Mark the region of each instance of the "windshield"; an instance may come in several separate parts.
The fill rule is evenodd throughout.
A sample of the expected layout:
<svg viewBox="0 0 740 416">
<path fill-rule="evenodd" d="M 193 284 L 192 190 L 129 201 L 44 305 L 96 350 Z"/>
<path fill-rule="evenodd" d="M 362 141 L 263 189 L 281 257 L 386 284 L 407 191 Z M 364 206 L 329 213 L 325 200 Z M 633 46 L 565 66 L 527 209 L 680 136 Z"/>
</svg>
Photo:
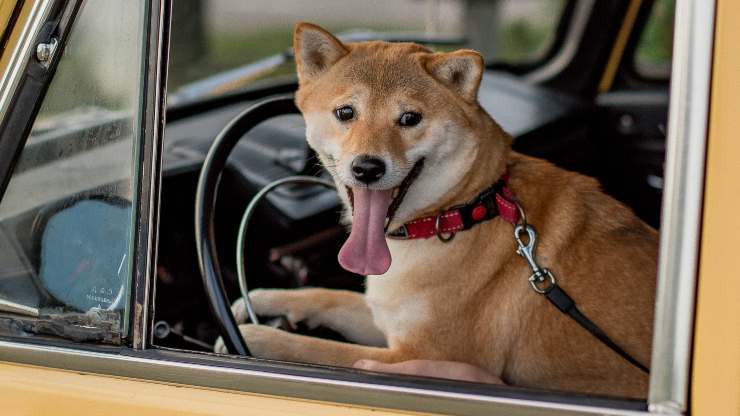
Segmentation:
<svg viewBox="0 0 740 416">
<path fill-rule="evenodd" d="M 468 47 L 481 51 L 488 63 L 502 63 L 514 66 L 541 60 L 552 47 L 567 0 L 318 0 L 314 1 L 272 0 L 268 2 L 251 0 L 179 0 L 174 3 L 169 76 L 170 105 L 209 96 L 216 96 L 262 83 L 292 79 L 294 69 L 291 56 L 284 54 L 291 47 L 291 32 L 293 24 L 299 21 L 311 21 L 341 35 L 348 41 L 378 38 L 393 40 L 429 41 L 431 48 L 444 49 Z"/>
</svg>

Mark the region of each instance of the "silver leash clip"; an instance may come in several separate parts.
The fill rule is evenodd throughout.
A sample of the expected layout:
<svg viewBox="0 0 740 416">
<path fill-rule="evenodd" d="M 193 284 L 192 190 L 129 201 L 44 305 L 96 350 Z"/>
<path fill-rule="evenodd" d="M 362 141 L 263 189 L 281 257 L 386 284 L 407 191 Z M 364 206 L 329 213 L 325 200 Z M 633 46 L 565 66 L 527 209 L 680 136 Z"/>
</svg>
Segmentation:
<svg viewBox="0 0 740 416">
<path fill-rule="evenodd" d="M 546 268 L 541 268 L 537 263 L 535 259 L 535 253 L 537 233 L 533 227 L 525 222 L 517 225 L 514 230 L 514 236 L 518 246 L 516 252 L 526 260 L 532 272 L 528 280 L 533 289 L 538 293 L 543 294 L 547 294 L 555 286 L 556 282 L 554 275 Z M 526 245 L 522 238 L 525 231 L 527 235 Z"/>
</svg>

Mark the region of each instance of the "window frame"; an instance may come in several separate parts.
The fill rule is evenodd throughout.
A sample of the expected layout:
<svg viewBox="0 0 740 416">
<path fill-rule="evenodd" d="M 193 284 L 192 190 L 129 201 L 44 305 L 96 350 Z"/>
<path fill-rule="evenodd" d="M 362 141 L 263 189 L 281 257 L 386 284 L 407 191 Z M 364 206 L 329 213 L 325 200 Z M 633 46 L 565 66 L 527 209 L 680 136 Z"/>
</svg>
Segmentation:
<svg viewBox="0 0 740 416">
<path fill-rule="evenodd" d="M 442 389 L 442 383 L 421 379 L 388 375 L 373 376 L 352 370 L 336 371 L 323 367 L 217 355 L 151 347 L 148 339 L 152 324 L 149 312 L 152 301 L 151 291 L 156 255 L 156 234 L 166 75 L 166 51 L 171 0 L 151 2 L 160 6 L 148 36 L 150 48 L 147 61 L 147 84 L 142 141 L 141 164 L 137 219 L 135 274 L 130 347 L 88 348 L 79 344 L 72 347 L 0 339 L 0 360 L 88 372 L 205 387 L 403 410 L 468 414 L 488 414 L 497 411 L 507 414 L 609 414 L 616 415 L 683 412 L 687 410 L 689 376 L 702 201 L 713 40 L 715 2 L 698 4 L 688 0 L 677 0 L 667 151 L 666 187 L 664 197 L 651 379 L 647 408 L 624 405 L 624 401 L 569 395 L 532 394 L 519 389 L 451 382 Z"/>
<path fill-rule="evenodd" d="M 139 183 L 135 201 L 136 211 L 134 229 L 135 255 L 132 269 L 134 274 L 131 290 L 131 312 L 128 338 L 133 349 L 143 350 L 147 347 L 153 326 L 153 314 L 149 314 L 153 307 L 153 280 L 156 275 L 157 240 L 163 140 L 166 112 L 166 93 L 172 0 L 150 0 L 148 4 L 150 9 L 147 14 L 150 22 L 145 35 L 148 50 L 143 63 L 145 76 L 143 80 L 142 115 L 139 150 L 138 172 L 134 172 L 134 184 Z"/>
<path fill-rule="evenodd" d="M 35 3 L 31 10 L 0 82 L 0 145 L 4 150 L 0 155 L 0 201 L 4 195 L 16 163 L 28 137 L 32 126 L 47 90 L 55 73 L 82 1 L 78 0 L 63 1 L 59 0 L 44 0 Z M 58 32 L 58 43 L 48 62 L 43 64 L 36 57 L 36 46 L 53 38 Z"/>
<path fill-rule="evenodd" d="M 676 0 L 670 92 L 665 178 L 662 213 L 658 275 L 650 385 L 648 401 L 650 411 L 658 413 L 674 413 L 688 410 L 695 300 L 698 270 L 705 171 L 705 161 L 708 132 L 713 50 L 714 46 L 716 1 L 696 2 L 689 0 Z"/>
</svg>

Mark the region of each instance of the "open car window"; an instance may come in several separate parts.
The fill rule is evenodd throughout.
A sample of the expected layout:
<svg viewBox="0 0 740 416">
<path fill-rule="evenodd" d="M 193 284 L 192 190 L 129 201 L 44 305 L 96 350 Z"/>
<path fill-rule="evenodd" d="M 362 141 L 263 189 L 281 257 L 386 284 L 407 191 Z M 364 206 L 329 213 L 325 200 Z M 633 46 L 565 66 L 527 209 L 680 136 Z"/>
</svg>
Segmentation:
<svg viewBox="0 0 740 416">
<path fill-rule="evenodd" d="M 49 335 L 81 341 L 120 343 L 128 323 L 132 261 L 136 155 L 140 122 L 144 37 L 145 1 L 125 2 L 104 0 L 84 2 L 73 26 L 63 55 L 0 204 L 0 296 L 1 334 L 13 336 Z"/>
<path fill-rule="evenodd" d="M 202 214 L 193 207 L 193 198 L 199 198 L 203 167 L 210 164 L 214 140 L 236 116 L 272 94 L 274 89 L 257 89 L 214 100 L 169 119 L 163 157 L 162 213 L 157 264 L 153 346 L 176 356 L 179 352 L 243 352 L 216 341 L 224 332 L 216 315 L 229 310 L 228 304 L 236 301 L 237 323 L 256 322 L 237 301 L 242 295 L 238 274 L 243 261 L 250 289 L 322 287 L 359 293 L 365 290 L 363 279 L 340 268 L 335 259 L 346 235 L 339 223 L 340 204 L 332 190 L 292 186 L 274 191 L 256 212 L 244 247 L 237 246 L 237 231 L 247 203 L 270 182 L 296 174 L 315 174 L 314 155 L 307 150 L 305 124 L 298 114 L 285 114 L 266 121 L 242 136 L 231 155 L 213 202 L 216 212 L 211 237 L 217 244 L 225 294 L 218 308 L 206 298 L 217 285 L 202 282 L 203 264 L 198 265 L 197 240 L 208 233 L 193 234 L 190 224 Z M 177 62 L 179 54 L 192 54 L 192 65 L 171 64 L 171 96 L 181 98 L 181 92 L 197 85 L 218 94 L 278 75 L 286 77 L 281 92 L 294 91 L 294 69 L 290 63 L 290 27 L 298 20 L 309 20 L 333 30 L 341 40 L 343 27 L 332 26 L 332 19 L 370 21 L 380 33 L 385 20 L 376 17 L 415 19 L 420 16 L 401 15 L 396 8 L 363 13 L 365 9 L 336 10 L 328 6 L 333 2 L 315 2 L 308 10 L 279 2 L 269 5 L 246 2 L 203 2 L 196 2 L 199 12 L 189 20 L 182 14 L 188 2 L 174 5 L 173 59 Z M 569 170 L 584 173 L 603 183 L 606 170 L 598 161 L 611 159 L 621 173 L 632 162 L 647 159 L 661 168 L 665 159 L 664 147 L 643 147 L 620 154 L 608 150 L 594 120 L 601 114 L 592 91 L 576 93 L 572 89 L 510 73 L 495 65 L 484 70 L 477 101 L 512 136 L 515 151 L 546 159 Z M 620 59 L 617 34 L 630 28 L 629 20 L 654 3 L 624 2 L 494 2 L 474 1 L 466 2 L 427 2 L 428 7 L 479 7 L 475 15 L 480 21 L 503 22 L 496 30 L 484 25 L 446 34 L 483 37 L 492 42 L 502 39 L 502 47 L 485 58 L 526 62 L 543 53 L 564 9 L 575 7 L 571 30 L 556 57 L 540 65 L 549 71 L 560 69 L 568 84 L 601 79 L 604 70 L 593 56 L 602 55 L 604 67 L 610 52 Z M 227 83 L 182 80 L 189 74 L 209 70 L 217 53 L 213 43 L 230 30 L 229 19 L 237 19 L 241 9 L 249 10 L 251 22 L 232 30 L 246 36 L 220 52 L 237 63 L 224 66 L 235 69 L 239 63 L 250 65 L 271 54 L 284 54 L 280 69 L 273 72 L 244 72 Z M 276 308 L 258 316 L 260 324 L 274 325 L 319 339 L 361 344 L 334 331 L 336 327 L 317 325 L 309 319 L 281 317 L 281 303 L 276 294 L 271 303 L 260 298 L 261 307 Z M 238 360 L 228 356 L 203 358 L 203 362 L 217 362 L 240 369 L 243 362 L 282 361 L 288 370 L 304 375 L 312 373 L 300 364 L 317 364 L 297 354 L 286 358 L 268 354 L 256 344 L 255 360 Z M 648 346 L 639 361 L 641 392 L 620 395 L 620 404 L 629 409 L 644 410 L 650 360 Z M 660 192 L 648 188 L 657 203 L 647 209 L 615 193 L 608 194 L 657 228 L 660 209 Z M 544 382 L 530 397 L 547 397 L 546 389 L 564 401 L 578 402 L 577 392 L 592 391 L 584 380 L 579 388 L 558 387 Z M 643 143 L 666 116 L 667 107 L 638 111 L 640 116 L 648 116 L 645 129 L 631 131 Z M 440 391 L 500 393 L 498 388 L 462 386 L 449 380 L 430 384 Z M 176 21 L 210 25 L 205 40 L 178 38 L 178 30 L 187 30 Z M 354 363 L 344 362 L 326 371 L 333 379 L 370 380 L 347 369 Z M 643 170 L 636 171 L 634 188 L 623 174 L 618 179 L 620 189 L 643 191 Z M 652 324 L 653 299 L 642 302 L 645 312 L 635 319 L 643 329 Z M 379 384 L 404 385 L 404 376 L 388 377 Z M 502 35 L 498 31 L 519 26 L 540 28 L 537 36 L 522 27 Z M 657 238 L 651 241 L 652 268 L 657 262 Z M 486 17 L 492 3 L 502 20 Z M 474 319 L 478 310 L 468 310 L 459 320 Z M 602 315 L 598 326 L 607 326 L 614 321 Z M 653 340 L 644 330 L 639 337 L 647 345 Z M 463 18 L 447 9 L 443 19 Z M 595 316 L 607 309 L 593 308 L 585 314 Z M 463 45 L 433 45 L 438 49 L 457 48 Z M 398 312 L 391 320 L 413 319 Z M 546 316 L 560 316 L 551 304 Z M 654 269 L 642 282 L 654 282 Z M 249 332 L 242 339 L 250 350 Z M 505 50 L 523 44 L 517 53 Z M 441 24 L 445 31 L 457 26 Z M 579 68 L 579 62 L 588 62 L 588 67 Z M 317 295 L 311 304 L 324 301 Z M 379 2 L 372 6 L 379 10 L 384 3 Z M 539 242 L 552 238 L 541 234 Z M 591 300 L 581 297 L 578 303 L 587 303 Z M 263 70 L 272 64 L 263 60 Z M 604 41 L 611 35 L 615 44 Z M 466 279 L 462 272 L 454 279 Z M 330 160 L 326 170 L 335 168 Z M 607 395 L 604 389 L 593 394 Z"/>
</svg>

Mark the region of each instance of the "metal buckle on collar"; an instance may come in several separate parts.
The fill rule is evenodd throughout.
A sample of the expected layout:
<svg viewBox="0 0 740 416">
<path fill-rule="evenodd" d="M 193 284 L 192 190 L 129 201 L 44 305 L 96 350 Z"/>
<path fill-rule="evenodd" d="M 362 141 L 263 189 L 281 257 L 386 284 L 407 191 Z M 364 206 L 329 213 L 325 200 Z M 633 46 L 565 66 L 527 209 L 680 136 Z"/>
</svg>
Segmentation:
<svg viewBox="0 0 740 416">
<path fill-rule="evenodd" d="M 434 229 L 435 233 L 439 240 L 446 243 L 451 241 L 455 236 L 456 233 L 454 232 L 447 233 L 445 236 L 441 231 L 441 218 L 445 211 L 440 211 L 437 215 L 435 221 L 435 225 Z M 460 208 L 453 207 L 449 211 Z"/>
</svg>

